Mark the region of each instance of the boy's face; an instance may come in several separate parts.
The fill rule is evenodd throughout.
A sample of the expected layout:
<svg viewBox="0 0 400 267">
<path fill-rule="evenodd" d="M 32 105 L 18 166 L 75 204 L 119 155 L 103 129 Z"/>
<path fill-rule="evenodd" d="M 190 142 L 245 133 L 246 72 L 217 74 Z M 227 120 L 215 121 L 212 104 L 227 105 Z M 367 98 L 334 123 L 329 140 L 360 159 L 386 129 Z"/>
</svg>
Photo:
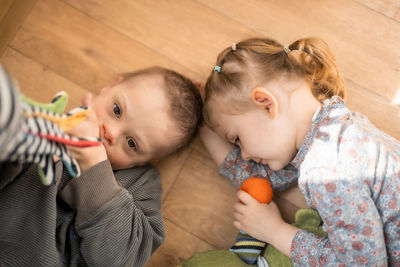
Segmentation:
<svg viewBox="0 0 400 267">
<path fill-rule="evenodd" d="M 178 134 L 176 123 L 170 116 L 169 103 L 164 91 L 161 79 L 152 75 L 140 75 L 129 80 L 103 89 L 99 95 L 94 98 L 93 103 L 93 109 L 95 110 L 99 123 L 99 135 L 102 140 L 109 159 L 114 170 L 129 168 L 135 166 L 142 165 L 163 154 L 178 142 Z"/>
</svg>

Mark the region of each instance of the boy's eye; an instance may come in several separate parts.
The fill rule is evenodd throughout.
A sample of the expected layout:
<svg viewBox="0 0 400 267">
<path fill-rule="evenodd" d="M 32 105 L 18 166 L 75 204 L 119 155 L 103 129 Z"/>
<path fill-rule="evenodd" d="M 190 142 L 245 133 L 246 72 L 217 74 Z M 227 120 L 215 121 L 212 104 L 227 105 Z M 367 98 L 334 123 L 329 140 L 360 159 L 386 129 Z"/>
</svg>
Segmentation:
<svg viewBox="0 0 400 267">
<path fill-rule="evenodd" d="M 114 103 L 113 107 L 113 111 L 117 118 L 119 118 L 121 114 L 121 111 L 119 106 L 117 105 L 119 104 Z"/>
<path fill-rule="evenodd" d="M 136 151 L 137 150 L 137 146 L 136 143 L 133 138 L 129 137 L 125 138 L 127 139 L 128 146 L 134 150 Z"/>
</svg>

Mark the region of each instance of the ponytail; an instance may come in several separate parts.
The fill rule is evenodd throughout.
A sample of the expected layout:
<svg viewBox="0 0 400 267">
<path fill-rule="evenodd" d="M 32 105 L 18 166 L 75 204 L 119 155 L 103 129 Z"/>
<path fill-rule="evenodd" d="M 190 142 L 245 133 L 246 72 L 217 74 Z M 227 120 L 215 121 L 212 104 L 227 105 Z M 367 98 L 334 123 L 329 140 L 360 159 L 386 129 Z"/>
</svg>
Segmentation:
<svg viewBox="0 0 400 267">
<path fill-rule="evenodd" d="M 205 87 L 205 105 L 204 114 L 206 119 L 209 107 L 208 102 L 212 95 L 228 96 L 232 103 L 238 103 L 251 102 L 251 94 L 247 91 L 272 80 L 282 75 L 286 75 L 303 78 L 309 83 L 312 93 L 317 100 L 321 102 L 336 95 L 345 98 L 346 94 L 346 89 L 342 78 L 339 73 L 334 57 L 327 44 L 322 40 L 316 37 L 298 39 L 287 47 L 272 39 L 266 38 L 254 38 L 245 40 L 235 44 L 225 49 L 219 54 L 216 64 L 207 81 Z"/>
<path fill-rule="evenodd" d="M 311 83 L 312 93 L 320 102 L 335 95 L 345 98 L 346 96 L 346 90 L 343 79 L 339 73 L 334 56 L 330 50 L 326 42 L 319 38 L 312 37 L 310 38 L 305 38 L 297 40 L 287 47 L 292 51 L 288 55 L 289 59 L 295 61 L 299 66 L 303 68 L 304 73 L 308 78 Z M 300 51 L 300 55 L 296 55 L 296 51 Z"/>
</svg>

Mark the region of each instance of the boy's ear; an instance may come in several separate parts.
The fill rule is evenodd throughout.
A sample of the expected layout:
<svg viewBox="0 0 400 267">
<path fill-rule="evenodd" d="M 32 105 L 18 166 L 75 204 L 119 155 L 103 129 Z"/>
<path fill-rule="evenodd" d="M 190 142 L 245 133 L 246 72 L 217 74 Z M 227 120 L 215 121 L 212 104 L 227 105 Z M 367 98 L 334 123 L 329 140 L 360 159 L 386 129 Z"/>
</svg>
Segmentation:
<svg viewBox="0 0 400 267">
<path fill-rule="evenodd" d="M 119 76 L 107 87 L 111 88 L 120 83 L 124 78 L 122 75 Z"/>
<path fill-rule="evenodd" d="M 273 119 L 277 116 L 279 108 L 279 105 L 277 99 L 270 91 L 265 88 L 261 87 L 257 87 L 253 89 L 252 94 L 252 99 L 255 104 L 261 107 L 265 110 L 266 110 L 269 116 Z"/>
<path fill-rule="evenodd" d="M 107 86 L 105 87 L 103 87 L 100 91 L 100 93 L 104 93 L 106 91 L 111 87 Z"/>
<path fill-rule="evenodd" d="M 111 84 L 103 88 L 102 88 L 100 92 L 102 93 L 107 90 L 111 88 L 120 83 L 123 79 L 123 78 L 124 77 L 120 76 L 114 80 Z"/>
</svg>

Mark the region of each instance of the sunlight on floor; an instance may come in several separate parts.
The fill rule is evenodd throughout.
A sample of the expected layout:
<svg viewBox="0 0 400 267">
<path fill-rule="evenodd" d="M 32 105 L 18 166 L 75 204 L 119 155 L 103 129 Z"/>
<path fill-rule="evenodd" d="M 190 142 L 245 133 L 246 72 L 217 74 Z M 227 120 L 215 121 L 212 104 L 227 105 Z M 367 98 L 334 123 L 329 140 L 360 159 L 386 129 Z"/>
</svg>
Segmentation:
<svg viewBox="0 0 400 267">
<path fill-rule="evenodd" d="M 400 87 L 399 87 L 396 94 L 392 100 L 391 104 L 396 105 L 400 105 Z"/>
</svg>

